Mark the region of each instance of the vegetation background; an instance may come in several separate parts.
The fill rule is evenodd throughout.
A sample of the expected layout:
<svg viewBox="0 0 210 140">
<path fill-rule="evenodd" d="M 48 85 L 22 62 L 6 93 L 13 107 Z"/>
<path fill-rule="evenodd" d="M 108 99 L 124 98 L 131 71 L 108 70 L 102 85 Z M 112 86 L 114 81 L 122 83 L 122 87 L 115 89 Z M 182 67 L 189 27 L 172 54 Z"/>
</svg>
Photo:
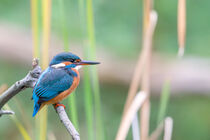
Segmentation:
<svg viewBox="0 0 210 140">
<path fill-rule="evenodd" d="M 115 70 L 115 64 L 119 61 L 125 61 L 124 65 L 119 66 L 123 69 L 133 72 L 135 62 L 141 49 L 142 39 L 142 0 L 117 0 L 113 1 L 109 0 L 93 0 L 96 45 L 97 49 L 96 53 L 99 54 L 96 58 L 102 60 L 99 56 L 103 56 L 108 60 L 110 55 L 114 59 L 108 62 L 101 62 L 114 70 L 105 73 L 113 73 Z M 30 69 L 30 62 L 32 58 L 31 10 L 30 1 L 26 0 L 0 0 L 0 38 L 5 39 L 9 37 L 10 41 L 18 44 L 20 37 L 8 36 L 12 29 L 21 35 L 23 31 L 25 36 L 29 36 L 30 41 L 22 37 L 22 42 L 29 42 L 31 48 L 31 52 L 21 46 L 20 49 L 4 46 L 4 42 L 0 42 L 0 85 L 5 83 L 10 85 L 25 76 Z M 188 92 L 174 93 L 170 98 L 170 102 L 168 103 L 166 115 L 171 116 L 174 120 L 173 140 L 198 140 L 210 140 L 210 113 L 209 109 L 210 103 L 209 90 L 201 90 L 198 92 Z M 209 61 L 210 51 L 209 47 L 210 41 L 210 28 L 209 7 L 210 1 L 206 0 L 200 1 L 192 0 L 187 2 L 187 17 L 186 56 L 183 58 L 203 59 L 207 60 L 207 66 L 210 65 Z M 104 79 L 104 75 L 100 73 L 101 109 L 105 139 L 111 140 L 115 138 L 120 121 L 130 81 L 132 75 L 128 75 L 127 82 L 123 82 Z M 154 7 L 158 13 L 158 22 L 154 37 L 154 53 L 167 59 L 176 59 L 177 49 L 177 1 L 160 0 L 154 2 Z M 79 12 L 79 1 L 68 0 L 64 0 L 64 11 L 68 41 L 70 49 L 78 52 L 77 47 L 80 50 L 84 40 L 84 32 L 81 26 L 81 16 Z M 32 118 L 33 103 L 30 99 L 32 94 L 32 89 L 28 89 L 17 96 L 9 102 L 10 107 L 14 110 L 18 119 L 23 125 L 31 137 L 35 139 L 34 127 L 36 123 L 34 118 Z M 79 127 L 79 131 L 81 135 L 81 139 L 85 139 L 88 135 L 84 101 L 84 82 L 82 82 L 76 91 L 76 102 Z M 64 126 L 60 122 L 53 108 L 49 106 L 48 117 L 47 138 L 55 137 L 58 139 L 68 139 L 69 135 L 66 131 Z M 51 40 L 63 42 L 63 35 L 58 0 L 52 0 Z M 16 140 L 23 139 L 15 125 L 7 115 L 0 118 L 0 139 L 5 140 Z M 159 91 L 152 90 L 150 128 L 151 132 L 156 126 L 159 103 Z M 55 47 L 52 52 L 50 48 L 50 56 L 57 54 L 56 48 L 63 49 L 63 43 Z M 30 56 L 27 60 L 23 57 L 14 54 L 21 54 Z M 71 113 L 71 107 L 67 107 L 67 112 Z M 5 48 L 11 49 L 5 54 Z M 130 132 L 127 139 L 131 139 L 131 134 Z M 68 100 L 64 100 L 64 104 L 68 104 Z M 21 59 L 13 59 L 16 57 Z M 7 34 L 5 36 L 5 29 Z"/>
</svg>

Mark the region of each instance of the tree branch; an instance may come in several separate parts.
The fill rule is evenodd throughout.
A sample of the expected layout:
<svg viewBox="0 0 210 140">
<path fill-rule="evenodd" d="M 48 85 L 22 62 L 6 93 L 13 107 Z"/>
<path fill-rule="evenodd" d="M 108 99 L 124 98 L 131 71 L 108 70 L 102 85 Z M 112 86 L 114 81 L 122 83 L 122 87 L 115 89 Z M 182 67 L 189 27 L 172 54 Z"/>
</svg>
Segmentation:
<svg viewBox="0 0 210 140">
<path fill-rule="evenodd" d="M 5 110 L 0 110 L 0 115 L 1 115 L 8 114 L 6 115 L 14 114 L 14 112 L 13 111 Z"/>
<path fill-rule="evenodd" d="M 39 65 L 38 64 L 38 60 L 36 59 L 34 59 L 32 64 L 33 68 L 33 70 L 28 73 L 22 80 L 18 81 L 14 84 L 7 90 L 1 94 L 0 99 L 0 111 L 2 107 L 13 97 L 21 91 L 26 88 L 33 88 L 41 73 L 41 69 Z M 2 113 L 5 112 L 5 111 L 1 111 L 0 114 L 0 116 L 6 113 Z M 6 114 L 8 114 L 7 112 Z"/>
<path fill-rule="evenodd" d="M 73 140 L 80 140 L 80 136 L 78 132 L 76 130 L 74 126 L 69 119 L 67 115 L 63 106 L 57 106 L 59 107 L 55 107 L 55 109 L 59 116 L 61 121 L 65 126 L 67 130 L 71 135 Z"/>
<path fill-rule="evenodd" d="M 13 111 L 3 110 L 2 109 L 3 106 L 13 97 L 21 91 L 27 88 L 33 88 L 35 85 L 41 73 L 41 68 L 38 64 L 38 59 L 34 59 L 32 63 L 33 70 L 28 73 L 22 80 L 18 81 L 14 84 L 8 89 L 0 95 L 0 118 L 2 114 L 3 115 L 14 114 L 14 112 Z M 69 119 L 66 113 L 64 108 L 61 106 L 60 106 L 56 108 L 55 109 L 59 116 L 61 121 L 64 125 L 70 134 L 72 136 L 73 140 L 80 140 L 80 136 L 78 132 L 77 132 L 75 128 Z"/>
</svg>

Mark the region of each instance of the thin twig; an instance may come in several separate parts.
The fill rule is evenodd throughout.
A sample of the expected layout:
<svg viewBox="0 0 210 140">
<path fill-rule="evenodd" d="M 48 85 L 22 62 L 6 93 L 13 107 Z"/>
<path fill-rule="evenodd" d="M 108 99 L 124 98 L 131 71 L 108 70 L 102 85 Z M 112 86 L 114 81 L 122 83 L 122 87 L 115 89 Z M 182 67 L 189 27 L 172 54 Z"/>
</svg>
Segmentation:
<svg viewBox="0 0 210 140">
<path fill-rule="evenodd" d="M 13 111 L 5 110 L 0 110 L 0 115 L 7 115 L 14 114 L 14 112 Z"/>
<path fill-rule="evenodd" d="M 0 116 L 3 115 L 14 114 L 14 112 L 13 111 L 3 110 L 1 108 L 13 97 L 21 91 L 27 88 L 33 88 L 37 81 L 40 75 L 42 70 L 38 64 L 38 59 L 34 59 L 32 63 L 33 70 L 29 72 L 26 76 L 26 77 L 19 81 L 18 81 L 14 84 L 7 90 L 1 94 L 0 98 Z M 64 108 L 61 106 L 60 106 L 55 109 L 57 112 L 60 118 L 60 119 L 70 134 L 72 136 L 73 140 L 80 140 L 80 138 L 79 133 L 78 133 L 73 125 L 69 119 L 66 113 Z"/>
<path fill-rule="evenodd" d="M 59 106 L 55 108 L 57 113 L 58 113 L 59 116 L 61 121 L 65 126 L 67 130 L 71 135 L 73 140 L 80 140 L 80 136 L 78 132 L 76 130 L 74 126 L 71 122 L 69 118 L 68 119 L 68 115 L 67 115 L 63 106 Z"/>
</svg>

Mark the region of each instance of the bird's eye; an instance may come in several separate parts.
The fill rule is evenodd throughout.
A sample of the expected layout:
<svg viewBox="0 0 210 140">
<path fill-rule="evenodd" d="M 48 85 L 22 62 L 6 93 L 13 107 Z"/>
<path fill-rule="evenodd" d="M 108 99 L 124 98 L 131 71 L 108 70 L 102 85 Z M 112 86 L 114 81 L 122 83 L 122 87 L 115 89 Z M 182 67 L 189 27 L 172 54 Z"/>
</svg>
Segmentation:
<svg viewBox="0 0 210 140">
<path fill-rule="evenodd" d="M 73 62 L 71 63 L 75 62 L 75 59 L 71 59 L 70 62 Z"/>
</svg>

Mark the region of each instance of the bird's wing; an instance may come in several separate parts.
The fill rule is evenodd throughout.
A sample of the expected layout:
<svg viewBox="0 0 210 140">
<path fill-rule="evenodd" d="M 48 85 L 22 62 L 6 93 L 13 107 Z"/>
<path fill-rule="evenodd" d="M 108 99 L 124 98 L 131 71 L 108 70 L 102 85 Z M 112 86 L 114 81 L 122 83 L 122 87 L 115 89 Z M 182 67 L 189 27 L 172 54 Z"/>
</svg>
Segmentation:
<svg viewBox="0 0 210 140">
<path fill-rule="evenodd" d="M 35 96 L 39 99 L 38 101 L 40 102 L 47 101 L 55 97 L 60 93 L 68 89 L 69 89 L 73 82 L 73 77 L 70 75 L 65 71 L 61 69 L 57 69 L 49 68 L 48 69 L 44 71 L 42 75 L 40 77 L 33 91 L 33 99 Z"/>
</svg>

